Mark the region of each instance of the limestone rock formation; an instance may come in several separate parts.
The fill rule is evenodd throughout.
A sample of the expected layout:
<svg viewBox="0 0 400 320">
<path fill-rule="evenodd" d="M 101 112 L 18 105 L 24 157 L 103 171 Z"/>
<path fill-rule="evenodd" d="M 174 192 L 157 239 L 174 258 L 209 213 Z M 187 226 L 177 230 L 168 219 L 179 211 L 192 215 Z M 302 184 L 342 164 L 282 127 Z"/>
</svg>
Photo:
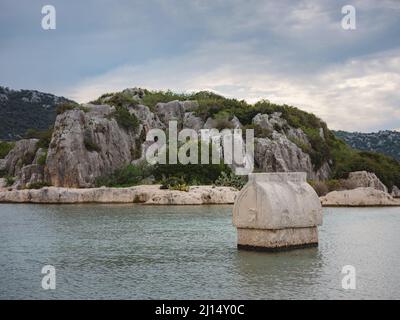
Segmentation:
<svg viewBox="0 0 400 320">
<path fill-rule="evenodd" d="M 158 128 L 162 129 L 166 127 L 165 126 L 160 120 L 157 115 L 150 111 L 150 109 L 146 106 L 140 104 L 130 109 L 130 111 L 134 113 L 141 122 L 142 126 L 143 125 L 146 132 L 151 129 L 154 128 Z"/>
<path fill-rule="evenodd" d="M 391 192 L 392 197 L 396 198 L 400 198 L 400 189 L 396 186 L 395 185 L 392 189 L 392 194 Z"/>
<path fill-rule="evenodd" d="M 365 171 L 358 171 L 354 172 L 351 172 L 348 177 L 347 182 L 354 186 L 355 187 L 363 187 L 365 188 L 370 187 L 384 192 L 387 193 L 388 191 L 387 187 L 383 184 L 375 174 Z"/>
<path fill-rule="evenodd" d="M 1 191 L 5 191 L 5 190 L 7 186 L 6 182 L 4 178 L 0 178 L 0 193 Z"/>
<path fill-rule="evenodd" d="M 254 158 L 256 164 L 262 171 L 269 172 L 299 172 L 306 171 L 309 179 L 327 179 L 330 174 L 330 170 L 329 166 L 322 166 L 320 171 L 315 172 L 310 156 L 299 148 L 296 144 L 289 140 L 286 136 L 275 131 L 272 136 L 272 139 L 266 138 L 255 138 L 255 149 Z"/>
<path fill-rule="evenodd" d="M 190 188 L 188 192 L 183 191 L 165 190 L 161 190 L 159 185 L 144 185 L 127 188 L 88 188 L 84 189 L 68 188 L 46 187 L 37 190 L 32 189 L 5 191 L 0 191 L 0 202 L 23 203 L 27 202 L 32 203 L 132 203 L 182 205 L 213 204 L 232 204 L 238 192 L 236 189 L 228 187 L 196 186 Z"/>
<path fill-rule="evenodd" d="M 47 150 L 41 149 L 37 150 L 36 144 L 37 140 L 21 140 L 5 159 L 0 159 L 0 170 L 18 179 L 15 186 L 21 188 L 40 183 L 63 187 L 93 187 L 97 177 L 108 175 L 130 163 L 138 163 L 144 159 L 146 150 L 151 143 L 143 141 L 147 132 L 153 128 L 165 129 L 171 120 L 178 121 L 178 129 L 189 128 L 197 130 L 215 128 L 225 123 L 230 128 L 246 128 L 233 113 L 225 119 L 231 123 L 222 122 L 211 117 L 205 119 L 203 113 L 198 114 L 199 105 L 198 101 L 173 101 L 165 103 L 157 103 L 153 110 L 144 105 L 148 91 L 138 88 L 124 89 L 121 93 L 122 104 L 127 107 L 130 113 L 135 115 L 140 122 L 136 130 L 127 130 L 116 121 L 114 114 L 116 108 L 107 104 L 115 104 L 114 94 L 107 94 L 96 100 L 96 104 L 84 104 L 57 116 L 51 141 L 44 166 L 42 160 Z M 259 113 L 251 119 L 242 120 L 247 125 L 251 120 L 257 129 L 261 129 L 261 134 L 255 136 L 255 163 L 257 169 L 268 172 L 307 172 L 307 178 L 315 180 L 328 179 L 331 173 L 329 161 L 315 167 L 310 156 L 311 144 L 302 129 L 291 127 L 279 111 L 269 114 Z M 211 106 L 215 112 L 219 105 Z M 216 148 L 223 154 L 221 145 Z M 319 131 L 324 137 L 324 130 Z M 378 182 L 375 187 L 380 188 Z M 38 98 L 32 95 L 33 100 Z"/>
<path fill-rule="evenodd" d="M 174 120 L 178 122 L 178 128 L 182 128 L 184 117 L 185 112 L 191 112 L 196 109 L 198 105 L 197 101 L 181 101 L 175 100 L 177 101 L 173 101 L 166 103 L 157 103 L 155 109 L 156 109 L 156 113 L 160 119 L 163 124 L 168 127 L 170 121 Z"/>
<path fill-rule="evenodd" d="M 331 192 L 324 196 L 320 198 L 321 202 L 323 206 L 347 206 L 351 207 L 354 206 L 358 207 L 369 206 L 400 206 L 400 200 L 395 199 L 389 194 L 371 187 L 365 188 L 361 187 L 352 190 L 336 191 Z"/>
<path fill-rule="evenodd" d="M 272 132 L 271 137 L 255 138 L 255 163 L 262 171 L 271 172 L 307 172 L 308 179 L 319 180 L 328 179 L 330 175 L 331 171 L 328 163 L 324 163 L 320 168 L 316 170 L 313 165 L 309 154 L 305 152 L 293 141 L 297 141 L 305 146 L 311 146 L 304 132 L 300 128 L 296 129 L 289 126 L 285 120 L 280 118 L 281 113 L 275 112 L 271 116 L 266 114 L 257 114 L 253 119 L 253 123 L 263 129 Z M 274 129 L 281 128 L 282 133 L 284 126 L 287 130 L 286 134 L 280 133 Z"/>
<path fill-rule="evenodd" d="M 253 124 L 257 125 L 272 132 L 274 129 L 272 123 L 270 123 L 268 114 L 263 114 L 259 113 L 252 119 Z"/>
<path fill-rule="evenodd" d="M 10 176 L 18 176 L 21 172 L 22 166 L 32 164 L 35 158 L 37 149 L 37 145 L 38 139 L 24 139 L 16 142 L 15 146 L 8 154 L 1 165 L 3 170 Z"/>
<path fill-rule="evenodd" d="M 50 184 L 54 186 L 73 187 L 92 187 L 96 178 L 110 173 L 128 164 L 134 159 L 135 149 L 140 147 L 141 142 L 138 143 L 138 138 L 141 134 L 131 130 L 127 130 L 119 126 L 118 123 L 112 115 L 114 108 L 106 105 L 101 106 L 87 105 L 89 110 L 87 112 L 77 109 L 67 111 L 57 117 L 55 122 L 54 131 L 48 152 L 46 173 Z"/>
<path fill-rule="evenodd" d="M 194 112 L 186 112 L 184 113 L 183 122 L 183 127 L 186 128 L 190 128 L 195 130 L 198 131 L 203 128 L 204 124 L 204 122 L 201 117 L 196 116 Z"/>
<path fill-rule="evenodd" d="M 318 243 L 317 226 L 322 224 L 322 208 L 318 197 L 314 190 L 306 181 L 306 173 L 258 173 L 249 175 L 249 181 L 240 192 L 235 202 L 233 210 L 233 222 L 238 230 L 238 246 L 243 248 L 266 249 L 271 249 L 293 247 L 316 244 Z"/>
</svg>

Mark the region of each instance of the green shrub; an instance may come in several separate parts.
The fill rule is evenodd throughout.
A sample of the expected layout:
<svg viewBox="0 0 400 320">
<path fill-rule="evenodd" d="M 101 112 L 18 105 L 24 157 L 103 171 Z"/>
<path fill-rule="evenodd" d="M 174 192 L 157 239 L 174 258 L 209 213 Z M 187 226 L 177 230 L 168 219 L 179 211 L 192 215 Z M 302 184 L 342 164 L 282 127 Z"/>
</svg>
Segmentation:
<svg viewBox="0 0 400 320">
<path fill-rule="evenodd" d="M 4 159 L 13 148 L 14 148 L 15 144 L 14 142 L 4 142 L 0 141 L 0 159 Z"/>
<path fill-rule="evenodd" d="M 161 186 L 160 189 L 165 189 L 183 191 L 189 191 L 190 188 L 182 178 L 174 177 L 170 177 L 165 179 L 164 178 L 161 182 Z"/>
<path fill-rule="evenodd" d="M 95 100 L 90 102 L 92 104 L 96 105 L 100 105 L 104 103 L 105 103 L 105 99 L 109 98 L 109 97 L 113 96 L 114 93 L 105 93 Z"/>
<path fill-rule="evenodd" d="M 220 186 L 233 187 L 239 190 L 243 188 L 243 187 L 247 182 L 247 176 L 240 176 L 236 175 L 232 172 L 226 173 L 227 172 L 222 172 L 220 176 L 215 180 L 215 185 Z"/>
<path fill-rule="evenodd" d="M 101 187 L 101 186 L 112 187 L 128 187 L 136 185 L 140 183 L 144 179 L 150 176 L 152 172 L 151 169 L 147 163 L 144 162 L 137 165 L 130 164 L 120 169 L 115 170 L 112 174 L 96 179 L 96 186 Z"/>
<path fill-rule="evenodd" d="M 45 152 L 38 158 L 37 163 L 40 165 L 44 165 L 46 164 L 47 156 L 47 150 L 45 150 Z"/>
<path fill-rule="evenodd" d="M 38 182 L 36 183 L 32 183 L 27 185 L 26 188 L 27 189 L 40 189 L 45 187 L 49 187 L 50 185 L 48 183 L 44 182 Z"/>
<path fill-rule="evenodd" d="M 312 151 L 311 147 L 310 146 L 306 144 L 302 141 L 294 137 L 289 137 L 289 140 L 298 146 L 303 152 L 307 153 L 311 153 Z"/>
<path fill-rule="evenodd" d="M 242 135 L 243 133 L 243 138 L 245 138 L 246 132 L 247 129 L 251 129 L 254 130 L 254 137 L 261 138 L 265 138 L 272 139 L 272 134 L 273 132 L 267 128 L 264 128 L 259 125 L 253 124 L 248 124 L 243 127 Z"/>
<path fill-rule="evenodd" d="M 129 94 L 130 93 L 124 92 L 119 92 L 111 95 L 105 102 L 107 104 L 117 107 L 124 107 L 135 106 L 139 104 L 140 103 Z"/>
<path fill-rule="evenodd" d="M 36 143 L 37 148 L 41 148 L 48 149 L 50 144 L 53 132 L 54 127 L 51 127 L 47 130 L 41 131 L 34 129 L 28 129 L 25 134 L 23 138 L 30 139 L 38 139 L 40 140 Z"/>
<path fill-rule="evenodd" d="M 101 150 L 101 148 L 90 138 L 92 137 L 85 136 L 84 139 L 84 145 L 87 151 L 92 152 L 100 152 Z"/>
<path fill-rule="evenodd" d="M 129 131 L 135 131 L 138 129 L 139 125 L 139 121 L 135 114 L 131 114 L 127 108 L 119 106 L 117 106 L 115 111 L 111 114 L 111 117 L 114 117 L 119 125 L 120 126 Z"/>
<path fill-rule="evenodd" d="M 56 109 L 56 112 L 59 116 L 59 114 L 63 114 L 65 112 L 69 110 L 72 110 L 78 108 L 79 106 L 78 104 L 71 102 L 66 102 L 59 104 Z"/>
<path fill-rule="evenodd" d="M 5 179 L 6 188 L 7 187 L 9 187 L 13 185 L 15 181 L 15 178 L 10 176 L 6 176 Z"/>
<path fill-rule="evenodd" d="M 230 170 L 228 166 L 224 164 L 188 164 L 184 165 L 179 163 L 177 164 L 155 164 L 153 172 L 154 176 L 157 181 L 161 181 L 166 178 L 173 177 L 177 177 L 182 178 L 185 183 L 190 185 L 197 184 L 211 185 L 220 176 L 221 172 Z"/>
<path fill-rule="evenodd" d="M 33 162 L 35 158 L 36 152 L 27 152 L 17 161 L 20 162 L 21 166 L 29 165 Z"/>
<path fill-rule="evenodd" d="M 145 94 L 142 100 L 142 103 L 147 106 L 152 110 L 154 110 L 155 105 L 160 102 L 165 103 L 170 102 L 176 100 L 184 101 L 185 100 L 191 100 L 191 95 L 175 93 L 169 90 L 165 91 L 155 91 L 145 90 Z"/>
</svg>

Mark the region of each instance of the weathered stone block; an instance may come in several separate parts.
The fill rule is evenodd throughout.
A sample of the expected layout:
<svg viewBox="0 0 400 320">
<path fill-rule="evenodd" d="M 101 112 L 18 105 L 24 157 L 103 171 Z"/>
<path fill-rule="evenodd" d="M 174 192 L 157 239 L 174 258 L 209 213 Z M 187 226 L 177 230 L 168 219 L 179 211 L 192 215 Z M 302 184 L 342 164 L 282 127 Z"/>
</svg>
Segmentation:
<svg viewBox="0 0 400 320">
<path fill-rule="evenodd" d="M 320 201 L 314 190 L 306 181 L 306 173 L 288 172 L 290 173 L 258 173 L 249 175 L 249 181 L 239 194 L 235 202 L 233 213 L 233 222 L 238 230 L 238 247 L 261 249 L 272 249 L 314 245 L 318 243 L 317 226 L 322 224 L 322 209 Z"/>
</svg>

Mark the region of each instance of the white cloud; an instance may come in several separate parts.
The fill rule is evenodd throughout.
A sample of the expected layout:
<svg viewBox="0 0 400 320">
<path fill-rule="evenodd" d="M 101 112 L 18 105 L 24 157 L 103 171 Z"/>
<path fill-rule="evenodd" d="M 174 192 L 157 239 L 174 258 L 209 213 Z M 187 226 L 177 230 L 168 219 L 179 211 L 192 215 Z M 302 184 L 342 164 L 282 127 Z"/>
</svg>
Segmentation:
<svg viewBox="0 0 400 320">
<path fill-rule="evenodd" d="M 395 119 L 400 119 L 400 109 L 398 103 L 400 99 L 400 50 L 362 57 L 310 71 L 306 73 L 290 73 L 291 62 L 278 60 L 274 57 L 269 58 L 256 52 L 252 46 L 232 43 L 210 42 L 187 54 L 170 58 L 156 60 L 140 65 L 125 65 L 95 77 L 86 79 L 70 88 L 66 95 L 81 102 L 89 101 L 106 92 L 122 90 L 127 87 L 139 86 L 152 89 L 170 89 L 182 92 L 202 90 L 212 90 L 229 97 L 234 97 L 252 102 L 264 98 L 276 103 L 286 103 L 314 113 L 326 121 L 331 128 L 355 131 L 368 131 L 383 127 Z"/>
</svg>

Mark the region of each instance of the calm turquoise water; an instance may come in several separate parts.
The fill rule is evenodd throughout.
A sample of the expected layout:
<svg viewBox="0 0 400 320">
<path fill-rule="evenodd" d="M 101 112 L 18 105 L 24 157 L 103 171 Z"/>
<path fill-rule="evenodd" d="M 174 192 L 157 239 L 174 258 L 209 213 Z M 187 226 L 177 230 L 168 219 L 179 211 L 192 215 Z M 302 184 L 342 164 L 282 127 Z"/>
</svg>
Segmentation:
<svg viewBox="0 0 400 320">
<path fill-rule="evenodd" d="M 90 298 L 155 299 L 159 298 L 182 299 L 366 299 L 400 299 L 400 208 L 342 209 L 325 209 L 324 214 L 324 224 L 320 229 L 320 244 L 318 248 L 306 249 L 280 253 L 261 253 L 240 251 L 236 250 L 236 232 L 231 223 L 231 206 L 203 206 L 161 207 L 133 205 L 30 205 L 0 204 L 0 299 L 31 298 L 53 299 L 58 298 Z M 41 285 L 41 268 L 48 264 L 55 266 L 57 278 L 56 290 L 42 290 Z M 356 268 L 357 290 L 344 290 L 341 286 L 343 266 L 351 264 Z"/>
</svg>

